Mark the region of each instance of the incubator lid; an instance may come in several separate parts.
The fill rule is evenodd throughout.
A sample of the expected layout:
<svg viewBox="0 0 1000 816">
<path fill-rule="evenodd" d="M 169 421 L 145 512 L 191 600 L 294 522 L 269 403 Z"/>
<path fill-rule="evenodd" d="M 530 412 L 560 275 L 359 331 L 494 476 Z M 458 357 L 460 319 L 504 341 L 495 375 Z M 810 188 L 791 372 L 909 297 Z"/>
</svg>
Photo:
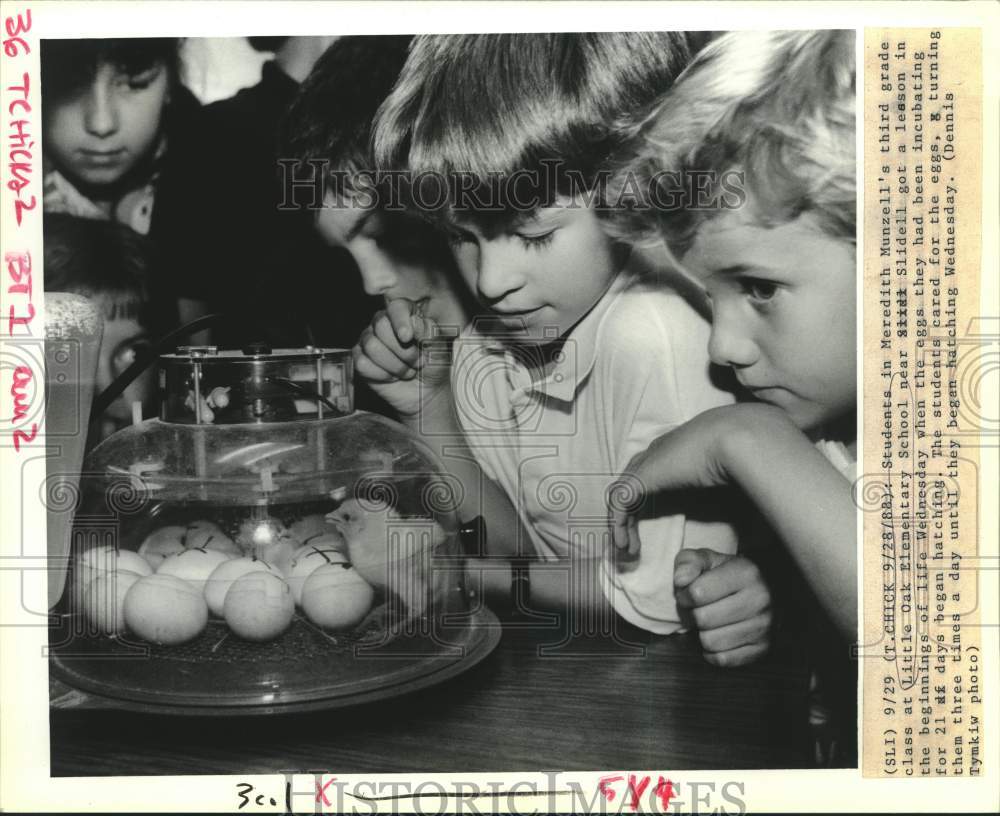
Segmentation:
<svg viewBox="0 0 1000 816">
<path fill-rule="evenodd" d="M 352 358 L 349 350 L 312 347 L 276 350 L 262 343 L 253 343 L 241 349 L 220 349 L 215 346 L 182 346 L 174 353 L 160 355 L 159 362 L 160 419 L 171 423 L 220 425 L 304 420 L 347 415 L 353 411 Z"/>
<path fill-rule="evenodd" d="M 307 501 L 325 497 L 340 499 L 356 491 L 359 480 L 365 483 L 365 490 L 390 494 L 403 489 L 421 494 L 419 503 L 433 513 L 449 513 L 453 506 L 455 490 L 461 490 L 444 471 L 429 448 L 404 426 L 378 415 L 358 411 L 348 416 L 289 422 L 206 425 L 174 423 L 152 418 L 115 433 L 92 451 L 84 464 L 84 479 L 106 483 L 104 492 L 111 489 L 140 491 L 147 499 L 245 505 Z"/>
</svg>

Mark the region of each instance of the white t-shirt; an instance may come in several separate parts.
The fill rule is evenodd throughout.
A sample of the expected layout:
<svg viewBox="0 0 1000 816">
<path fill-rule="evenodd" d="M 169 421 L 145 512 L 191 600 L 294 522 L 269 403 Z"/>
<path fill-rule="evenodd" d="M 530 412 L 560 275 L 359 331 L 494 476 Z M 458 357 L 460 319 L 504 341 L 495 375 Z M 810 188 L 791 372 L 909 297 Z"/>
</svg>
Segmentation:
<svg viewBox="0 0 1000 816">
<path fill-rule="evenodd" d="M 469 444 L 484 470 L 508 495 L 527 529 L 531 547 L 542 559 L 563 559 L 574 553 L 593 555 L 610 552 L 606 500 L 608 488 L 632 458 L 660 435 L 711 407 L 733 403 L 733 396 L 710 381 L 707 348 L 710 325 L 656 273 L 641 267 L 641 258 L 634 257 L 594 308 L 571 332 L 553 369 L 544 379 L 534 382 L 524 358 L 529 353 L 504 344 L 481 324 L 472 323 L 455 341 L 451 378 L 458 416 Z M 680 514 L 640 521 L 641 554 L 633 562 L 604 561 L 604 591 L 620 615 L 636 625 L 661 634 L 681 628 L 673 594 L 673 561 L 682 547 L 707 547 L 726 553 L 736 552 L 736 536 L 725 521 L 690 521 Z"/>
</svg>

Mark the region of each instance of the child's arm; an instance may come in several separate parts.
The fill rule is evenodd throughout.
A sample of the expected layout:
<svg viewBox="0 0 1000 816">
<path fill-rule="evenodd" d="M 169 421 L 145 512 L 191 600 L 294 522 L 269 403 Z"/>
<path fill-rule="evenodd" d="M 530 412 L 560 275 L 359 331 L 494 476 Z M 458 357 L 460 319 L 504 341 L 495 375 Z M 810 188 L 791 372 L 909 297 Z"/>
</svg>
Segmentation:
<svg viewBox="0 0 1000 816">
<path fill-rule="evenodd" d="M 582 631 L 599 619 L 610 620 L 612 611 L 601 587 L 603 559 L 589 557 L 576 557 L 551 561 L 531 561 L 521 567 L 527 569 L 530 590 L 525 612 L 554 612 L 560 615 L 581 616 L 582 620 L 576 628 Z M 512 608 L 513 563 L 506 559 L 467 559 L 466 566 L 469 588 L 480 589 L 491 608 L 502 610 Z"/>
<path fill-rule="evenodd" d="M 504 493 L 489 479 L 484 476 L 465 440 L 456 415 L 449 382 L 450 367 L 430 357 L 428 340 L 433 344 L 436 328 L 433 322 L 421 316 L 416 303 L 400 298 L 389 302 L 385 310 L 376 314 L 371 324 L 362 334 L 353 350 L 354 372 L 367 380 L 373 390 L 395 409 L 401 422 L 417 434 L 434 452 L 464 489 L 464 496 L 456 514 L 465 522 L 480 514 L 486 520 L 488 548 L 491 554 L 512 556 L 518 553 L 520 542 L 529 540 L 522 529 L 519 517 Z"/>
<path fill-rule="evenodd" d="M 654 492 L 695 487 L 709 487 L 735 483 L 745 491 L 791 551 L 825 608 L 846 638 L 857 637 L 856 509 L 849 484 L 779 408 L 758 404 L 742 404 L 709 410 L 653 442 L 646 451 L 633 458 L 622 479 L 638 498 Z M 637 524 L 631 513 L 637 502 L 630 502 L 628 508 L 620 503 L 611 510 L 612 535 L 616 545 L 634 551 L 638 547 Z"/>
<path fill-rule="evenodd" d="M 660 554 L 638 562 L 639 582 L 631 582 L 629 559 L 613 572 L 612 580 L 626 604 L 653 619 L 679 621 L 690 628 L 696 628 L 708 662 L 721 666 L 743 665 L 760 657 L 768 650 L 771 624 L 770 592 L 754 562 L 736 553 L 735 508 L 718 502 L 718 497 L 692 493 L 657 509 L 641 527 L 646 547 Z M 621 468 L 661 434 L 710 408 L 733 403 L 732 394 L 716 386 L 709 377 L 708 344 L 710 326 L 673 292 L 658 290 L 642 298 L 625 300 L 605 326 L 605 335 L 613 344 L 604 360 L 607 367 L 606 378 L 614 383 L 607 415 L 618 419 L 610 426 L 625 431 L 615 439 L 612 467 Z"/>
</svg>

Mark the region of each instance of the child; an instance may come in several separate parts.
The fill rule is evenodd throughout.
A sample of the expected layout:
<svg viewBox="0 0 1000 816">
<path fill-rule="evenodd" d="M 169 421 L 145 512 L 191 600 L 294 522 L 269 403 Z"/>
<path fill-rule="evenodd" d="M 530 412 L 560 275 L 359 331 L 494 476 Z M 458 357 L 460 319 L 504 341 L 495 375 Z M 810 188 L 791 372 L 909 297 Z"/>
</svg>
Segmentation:
<svg viewBox="0 0 1000 816">
<path fill-rule="evenodd" d="M 401 305 L 420 303 L 425 315 L 453 335 L 471 318 L 471 298 L 465 293 L 444 237 L 421 219 L 402 212 L 390 212 L 376 206 L 347 185 L 334 180 L 372 166 L 370 136 L 375 113 L 391 89 L 405 61 L 411 36 L 344 36 L 327 49 L 303 83 L 282 123 L 279 153 L 285 161 L 293 160 L 297 195 L 304 208 L 314 199 L 324 204 L 310 213 L 313 228 L 329 247 L 349 255 L 357 269 L 366 295 L 382 299 L 382 312 L 375 316 L 376 323 L 385 320 L 385 310 L 397 310 Z M 394 409 L 362 387 L 357 388 L 357 404 L 391 414 Z M 343 264 L 338 279 L 331 284 L 341 294 L 340 300 L 352 302 L 353 281 L 344 279 L 350 268 Z M 373 310 L 367 310 L 361 325 L 366 326 L 372 318 Z M 316 196 L 316 186 L 324 191 Z"/>
<path fill-rule="evenodd" d="M 41 57 L 44 99 L 45 183 L 45 209 L 83 217 L 119 220 L 143 235 L 149 232 L 153 206 L 156 159 L 165 151 L 165 116 L 172 89 L 177 83 L 177 41 L 173 39 L 149 40 L 44 40 Z"/>
<path fill-rule="evenodd" d="M 143 353 L 162 327 L 157 325 L 151 286 L 150 261 L 146 239 L 125 226 L 111 222 L 79 218 L 63 214 L 46 214 L 44 226 L 44 271 L 46 291 L 76 293 L 90 298 L 104 315 L 104 326 L 95 385 L 95 395 L 99 394 Z M 144 417 L 150 415 L 155 394 L 154 372 L 152 366 L 133 382 L 101 417 L 93 417 L 89 447 L 132 421 L 132 403 L 137 401 L 145 405 Z"/>
<path fill-rule="evenodd" d="M 160 268 L 171 272 L 167 285 L 178 301 L 175 308 L 171 303 L 165 323 L 187 320 L 204 312 L 199 292 L 201 274 L 194 272 L 190 248 L 193 202 L 191 193 L 201 130 L 197 102 L 179 81 L 178 40 L 174 38 L 147 39 L 42 40 L 41 55 L 44 150 L 44 211 L 123 223 L 142 235 L 149 235 Z"/>
<path fill-rule="evenodd" d="M 456 183 L 444 214 L 460 272 L 490 319 L 472 322 L 457 340 L 448 384 L 420 352 L 407 315 L 391 324 L 397 333 L 373 330 L 356 347 L 356 371 L 397 390 L 417 373 L 403 419 L 432 437 L 453 439 L 463 433 L 485 473 L 502 487 L 528 533 L 520 555 L 571 562 L 576 594 L 602 591 L 625 620 L 651 631 L 668 634 L 681 626 L 672 586 L 674 560 L 682 547 L 707 547 L 715 555 L 689 554 L 688 582 L 713 565 L 720 569 L 704 586 L 703 644 L 717 664 L 746 662 L 766 649 L 769 596 L 749 562 L 728 557 L 736 548 L 731 527 L 713 518 L 703 522 L 674 512 L 646 520 L 643 536 L 647 546 L 638 560 L 606 564 L 600 527 L 606 492 L 615 472 L 651 439 L 709 407 L 730 403 L 733 397 L 713 384 L 704 347 L 709 328 L 694 309 L 624 246 L 607 239 L 593 199 L 604 159 L 617 140 L 619 121 L 673 80 L 690 55 L 683 34 L 587 34 L 583 35 L 473 35 L 418 37 L 394 92 L 383 106 L 375 130 L 379 167 L 408 169 L 413 179 L 432 176 Z M 532 596 L 537 597 L 535 571 L 530 570 Z"/>
<path fill-rule="evenodd" d="M 417 216 L 376 206 L 363 193 L 338 180 L 374 166 L 370 147 L 372 123 L 379 106 L 389 93 L 405 62 L 411 36 L 344 36 L 328 48 L 306 78 L 283 123 L 282 155 L 296 160 L 296 182 L 300 189 L 318 163 L 324 175 L 323 206 L 314 213 L 314 226 L 328 245 L 346 250 L 357 265 L 366 295 L 380 297 L 387 303 L 402 298 L 423 304 L 423 314 L 440 326 L 453 327 L 455 335 L 471 316 L 471 299 L 464 292 L 445 238 Z"/>
<path fill-rule="evenodd" d="M 745 205 L 738 209 L 645 211 L 647 222 L 656 225 L 685 268 L 705 285 L 714 305 L 709 349 L 713 362 L 731 367 L 739 381 L 759 402 L 714 408 L 658 439 L 628 465 L 626 482 L 648 493 L 735 483 L 749 495 L 789 548 L 822 604 L 846 639 L 856 638 L 856 509 L 851 493 L 856 455 L 855 286 L 855 196 L 854 41 L 851 32 L 744 32 L 723 36 L 705 49 L 647 120 L 615 186 L 650 190 L 661 170 L 723 174 L 733 170 L 745 172 Z M 611 510 L 615 544 L 633 553 L 639 547 L 632 518 L 623 507 Z"/>
</svg>

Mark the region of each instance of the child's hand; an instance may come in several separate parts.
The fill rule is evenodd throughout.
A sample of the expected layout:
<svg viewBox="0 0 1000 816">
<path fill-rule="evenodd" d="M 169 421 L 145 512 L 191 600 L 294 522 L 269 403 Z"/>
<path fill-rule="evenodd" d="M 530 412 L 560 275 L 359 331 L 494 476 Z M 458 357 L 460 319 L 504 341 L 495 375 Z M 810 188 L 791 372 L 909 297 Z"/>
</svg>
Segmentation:
<svg viewBox="0 0 1000 816">
<path fill-rule="evenodd" d="M 427 366 L 428 356 L 422 343 L 435 337 L 436 325 L 421 314 L 420 304 L 400 297 L 388 302 L 385 309 L 378 312 L 360 337 L 353 349 L 354 370 L 368 382 L 373 390 L 394 408 L 402 417 L 415 416 L 419 411 L 422 403 L 435 391 L 447 382 L 448 366 L 437 365 Z"/>
<path fill-rule="evenodd" d="M 718 454 L 719 437 L 730 430 L 730 407 L 709 410 L 653 441 L 646 450 L 636 455 L 630 462 L 609 493 L 609 521 L 614 545 L 636 556 L 640 548 L 636 513 L 640 508 L 646 496 L 663 490 L 720 486 L 728 482 Z"/>
<path fill-rule="evenodd" d="M 700 641 L 708 662 L 721 667 L 732 667 L 750 663 L 765 654 L 769 647 L 769 634 L 772 620 L 769 591 L 756 565 L 744 556 L 722 554 L 710 549 L 684 549 L 675 558 L 674 580 L 675 596 L 679 610 L 687 610 L 698 628 Z"/>
<path fill-rule="evenodd" d="M 788 417 L 780 409 L 760 404 L 745 403 L 711 409 L 653 441 L 647 449 L 634 457 L 609 493 L 609 524 L 615 546 L 635 556 L 640 548 L 636 514 L 647 495 L 668 490 L 724 486 L 731 482 L 729 467 L 733 450 L 741 448 L 738 439 L 768 439 L 769 430 L 775 423 L 789 425 Z"/>
</svg>

